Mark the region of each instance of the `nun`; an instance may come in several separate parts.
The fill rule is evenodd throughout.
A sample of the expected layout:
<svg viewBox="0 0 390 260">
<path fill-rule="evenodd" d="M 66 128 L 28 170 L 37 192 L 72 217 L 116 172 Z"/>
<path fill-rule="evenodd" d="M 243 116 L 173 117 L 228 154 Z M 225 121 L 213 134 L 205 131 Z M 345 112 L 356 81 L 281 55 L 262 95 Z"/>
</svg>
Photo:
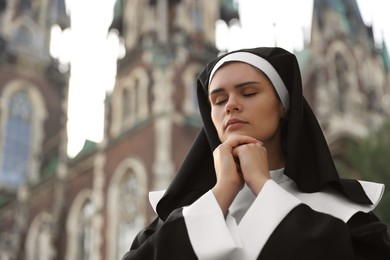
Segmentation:
<svg viewBox="0 0 390 260">
<path fill-rule="evenodd" d="M 132 243 L 129 251 L 123 256 L 123 260 L 140 259 L 181 259 L 233 259 L 238 260 L 273 259 L 390 259 L 390 243 L 388 229 L 372 212 L 380 201 L 384 190 L 384 184 L 348 179 L 341 179 L 338 175 L 327 144 L 317 119 L 303 96 L 300 70 L 295 55 L 281 48 L 262 47 L 258 48 L 237 50 L 220 56 L 208 64 L 198 78 L 197 85 L 198 100 L 203 126 L 171 184 L 165 191 L 149 193 L 150 202 L 157 215 L 154 221 L 144 229 L 140 231 Z"/>
</svg>

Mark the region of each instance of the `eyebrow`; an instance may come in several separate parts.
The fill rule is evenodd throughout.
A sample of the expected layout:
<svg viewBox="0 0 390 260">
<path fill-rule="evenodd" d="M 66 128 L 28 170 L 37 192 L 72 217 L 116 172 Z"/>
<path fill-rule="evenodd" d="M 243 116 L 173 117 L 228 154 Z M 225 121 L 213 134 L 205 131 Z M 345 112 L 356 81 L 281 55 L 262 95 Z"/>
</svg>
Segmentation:
<svg viewBox="0 0 390 260">
<path fill-rule="evenodd" d="M 246 86 L 252 84 L 261 84 L 261 82 L 255 81 L 249 81 L 245 82 L 234 85 L 234 89 L 238 89 Z M 223 92 L 225 92 L 225 89 L 223 88 L 217 88 L 213 90 L 209 93 L 209 96 L 211 96 L 218 93 Z"/>
</svg>

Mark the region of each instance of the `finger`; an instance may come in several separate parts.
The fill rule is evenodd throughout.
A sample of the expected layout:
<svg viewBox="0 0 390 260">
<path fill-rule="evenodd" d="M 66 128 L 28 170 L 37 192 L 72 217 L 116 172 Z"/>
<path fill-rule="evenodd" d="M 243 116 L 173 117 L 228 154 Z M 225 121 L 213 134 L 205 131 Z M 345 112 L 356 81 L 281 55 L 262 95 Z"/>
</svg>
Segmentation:
<svg viewBox="0 0 390 260">
<path fill-rule="evenodd" d="M 232 153 L 234 157 L 238 157 L 241 155 L 239 154 L 250 152 L 250 151 L 255 152 L 256 150 L 262 153 L 264 153 L 261 151 L 266 151 L 264 147 L 264 146 L 260 145 L 262 144 L 257 142 L 255 143 L 253 143 L 243 144 L 234 148 L 233 147 Z"/>
<path fill-rule="evenodd" d="M 245 144 L 253 143 L 257 143 L 258 141 L 258 140 L 254 138 L 249 136 L 239 135 L 231 135 L 224 143 L 224 144 L 234 149 L 235 148 L 238 146 Z"/>
<path fill-rule="evenodd" d="M 264 150 L 266 150 L 266 148 L 262 142 L 259 142 L 255 144 L 260 148 Z"/>
</svg>

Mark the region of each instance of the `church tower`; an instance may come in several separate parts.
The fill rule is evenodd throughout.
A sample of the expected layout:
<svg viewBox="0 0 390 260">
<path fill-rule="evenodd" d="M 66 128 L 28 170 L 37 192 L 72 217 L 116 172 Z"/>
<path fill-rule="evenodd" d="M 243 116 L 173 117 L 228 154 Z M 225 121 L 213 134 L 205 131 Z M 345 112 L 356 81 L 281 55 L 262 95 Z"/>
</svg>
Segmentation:
<svg viewBox="0 0 390 260">
<path fill-rule="evenodd" d="M 337 163 L 344 167 L 349 166 L 344 162 L 347 144 L 352 143 L 365 137 L 379 129 L 389 118 L 390 112 L 390 75 L 389 56 L 385 45 L 375 44 L 372 27 L 365 25 L 356 0 L 314 0 L 311 39 L 310 45 L 303 51 L 297 54 L 300 58 L 300 63 L 302 70 L 305 96 L 316 114 L 324 130 L 333 155 Z"/>
<path fill-rule="evenodd" d="M 57 24 L 62 28 L 69 27 L 69 21 L 65 13 L 64 0 L 42 0 L 38 1 L 24 0 L 7 1 L 1 0 L 0 5 L 0 220 L 0 259 L 23 259 L 26 245 L 25 235 L 35 213 L 31 208 L 37 201 L 33 198 L 38 186 L 42 185 L 49 176 L 58 174 L 58 169 L 66 164 L 66 109 L 68 78 L 67 73 L 60 73 L 57 61 L 50 56 L 50 36 L 52 25 Z M 47 249 L 35 255 L 42 256 L 49 253 Z M 38 244 L 31 240 L 31 249 Z"/>
</svg>

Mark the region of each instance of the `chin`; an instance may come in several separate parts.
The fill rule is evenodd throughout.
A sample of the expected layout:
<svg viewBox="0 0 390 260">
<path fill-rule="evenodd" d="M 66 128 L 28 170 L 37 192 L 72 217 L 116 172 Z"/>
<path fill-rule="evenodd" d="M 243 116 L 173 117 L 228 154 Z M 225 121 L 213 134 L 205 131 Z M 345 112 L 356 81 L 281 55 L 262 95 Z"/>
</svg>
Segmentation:
<svg viewBox="0 0 390 260">
<path fill-rule="evenodd" d="M 257 137 L 259 136 L 254 135 L 244 131 L 235 131 L 233 132 L 224 134 L 221 139 L 221 136 L 220 139 L 222 141 L 228 140 L 227 139 L 230 137 L 228 136 L 235 135 L 248 136 L 254 138 L 258 140 L 261 140 Z"/>
</svg>

